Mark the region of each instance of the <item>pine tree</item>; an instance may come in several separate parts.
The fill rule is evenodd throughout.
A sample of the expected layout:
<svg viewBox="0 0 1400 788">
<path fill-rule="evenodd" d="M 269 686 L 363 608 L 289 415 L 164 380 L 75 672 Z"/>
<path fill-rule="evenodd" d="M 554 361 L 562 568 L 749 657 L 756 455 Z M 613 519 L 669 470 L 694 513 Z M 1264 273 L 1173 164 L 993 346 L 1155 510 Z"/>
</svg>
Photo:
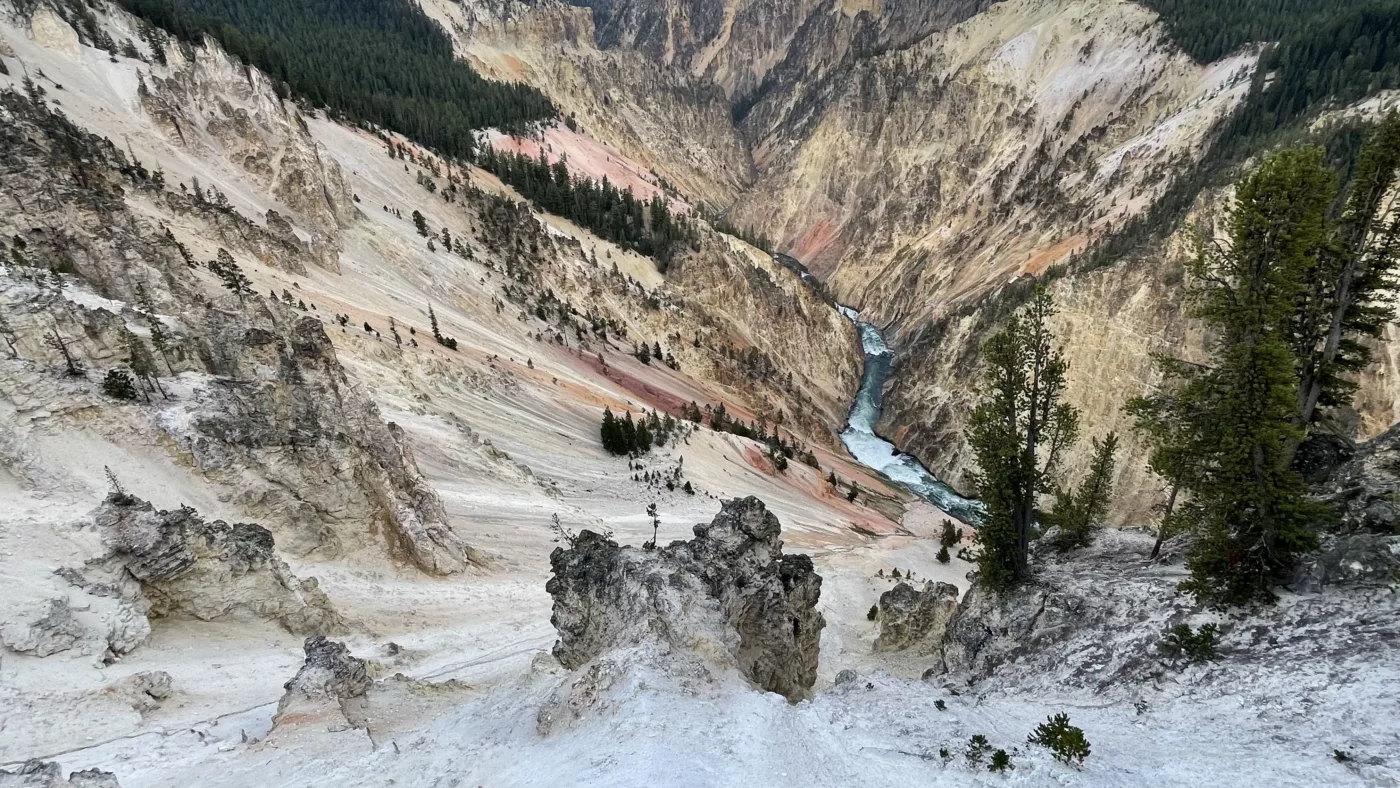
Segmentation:
<svg viewBox="0 0 1400 788">
<path fill-rule="evenodd" d="M 443 342 L 443 336 L 440 331 L 437 319 L 433 308 L 430 303 L 429 308 L 429 313 L 431 332 L 435 340 L 440 344 Z"/>
<path fill-rule="evenodd" d="M 426 238 L 430 234 L 425 217 L 419 211 L 415 210 L 412 213 L 412 220 L 419 235 Z"/>
<path fill-rule="evenodd" d="M 150 400 L 146 394 L 147 390 L 154 390 L 159 392 L 163 398 L 169 398 L 160 385 L 154 361 L 147 346 L 137 335 L 130 331 L 125 331 L 125 342 L 128 354 L 127 364 L 142 387 L 143 398 Z"/>
<path fill-rule="evenodd" d="M 1027 577 L 1029 541 L 1039 494 L 1052 490 L 1062 453 L 1078 435 L 1078 414 L 1074 408 L 1061 402 L 1068 365 L 1057 347 L 1048 323 L 1055 310 L 1050 294 L 1038 286 L 1029 304 L 982 346 L 986 368 L 980 402 L 969 420 L 969 440 L 980 468 L 973 477 L 987 512 L 977 534 L 981 547 L 978 559 L 982 582 L 992 589 L 1003 589 Z"/>
<path fill-rule="evenodd" d="M 119 368 L 109 369 L 104 377 L 102 385 L 103 393 L 116 399 L 131 401 L 136 399 L 137 391 L 131 376 L 126 370 Z"/>
<path fill-rule="evenodd" d="M 1197 407 L 1202 397 L 1189 391 L 1200 369 L 1161 357 L 1158 361 L 1165 374 L 1163 384 L 1150 393 L 1131 399 L 1125 406 L 1125 412 L 1134 419 L 1134 429 L 1147 440 L 1150 450 L 1147 467 L 1166 483 L 1165 498 L 1160 506 L 1161 514 L 1156 538 L 1149 559 L 1154 561 L 1160 556 L 1162 545 L 1169 536 L 1189 527 L 1189 519 L 1183 519 L 1177 508 L 1180 495 L 1195 487 L 1203 472 L 1206 459 L 1205 437 L 1200 431 L 1206 424 Z"/>
<path fill-rule="evenodd" d="M 1292 569 L 1299 555 L 1317 544 L 1310 525 L 1322 515 L 1317 504 L 1309 503 L 1301 477 L 1290 466 L 1290 446 L 1301 437 L 1297 359 L 1289 343 L 1297 305 L 1303 301 L 1326 245 L 1328 208 L 1336 186 L 1318 148 L 1305 148 L 1275 153 L 1238 185 L 1229 217 L 1229 244 L 1203 245 L 1191 268 L 1197 313 L 1214 327 L 1211 365 L 1191 385 L 1188 409 L 1197 416 L 1207 462 L 1193 488 L 1189 511 L 1198 537 L 1186 564 L 1193 577 L 1182 587 L 1209 601 L 1235 605 L 1272 598 L 1271 583 Z"/>
<path fill-rule="evenodd" d="M 220 279 L 225 287 L 238 297 L 240 304 L 244 303 L 247 295 L 252 294 L 252 282 L 244 273 L 228 251 L 222 247 L 218 249 L 215 261 L 211 261 L 210 268 Z"/>
<path fill-rule="evenodd" d="M 174 371 L 170 356 L 170 339 L 143 285 L 139 282 L 136 286 L 137 304 L 149 330 L 152 345 L 166 362 L 168 369 L 173 375 Z"/>
<path fill-rule="evenodd" d="M 945 548 L 949 548 L 955 546 L 961 539 L 961 534 L 959 528 L 949 519 L 945 518 L 942 522 L 940 536 L 940 545 Z"/>
<path fill-rule="evenodd" d="M 618 421 L 609 408 L 605 407 L 600 430 L 602 444 L 605 450 L 615 455 L 627 454 L 630 447 L 623 445 Z"/>
<path fill-rule="evenodd" d="M 1100 527 L 1109 510 L 1112 496 L 1116 452 L 1118 441 L 1116 434 L 1110 431 L 1103 441 L 1093 438 L 1094 454 L 1088 472 L 1078 489 L 1072 492 L 1062 489 L 1056 490 L 1056 504 L 1049 519 L 1060 528 L 1055 547 L 1064 550 L 1085 547 L 1092 543 L 1093 532 Z"/>
<path fill-rule="evenodd" d="M 1306 275 L 1307 283 L 1296 303 L 1288 331 L 1299 366 L 1299 405 L 1295 425 L 1302 431 L 1315 420 L 1319 406 L 1349 405 L 1357 384 L 1346 376 L 1364 369 L 1371 361 L 1371 350 L 1363 340 L 1378 338 L 1395 316 L 1396 270 L 1400 255 L 1400 216 L 1393 213 L 1390 198 L 1400 164 L 1400 113 L 1392 111 L 1371 135 L 1360 155 L 1341 219 L 1328 229 L 1328 242 L 1317 250 Z M 1285 458 L 1290 464 L 1303 435 L 1297 433 L 1289 443 Z M 1319 199 L 1332 196 L 1326 184 L 1318 183 Z"/>
</svg>

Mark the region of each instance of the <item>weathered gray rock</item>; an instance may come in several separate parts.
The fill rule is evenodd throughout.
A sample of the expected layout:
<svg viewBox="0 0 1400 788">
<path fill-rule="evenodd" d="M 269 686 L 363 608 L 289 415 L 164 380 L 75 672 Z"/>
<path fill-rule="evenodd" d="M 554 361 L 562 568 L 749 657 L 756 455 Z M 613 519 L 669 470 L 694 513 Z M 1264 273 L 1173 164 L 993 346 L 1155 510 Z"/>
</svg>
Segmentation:
<svg viewBox="0 0 1400 788">
<path fill-rule="evenodd" d="M 883 652 L 913 650 L 921 654 L 932 654 L 939 648 L 957 607 L 958 587 L 945 583 L 926 583 L 922 590 L 917 590 L 906 583 L 900 583 L 880 597 L 879 604 L 880 633 L 874 644 L 874 650 Z"/>
<path fill-rule="evenodd" d="M 728 662 L 758 686 L 794 699 L 805 696 L 815 681 L 820 633 L 825 621 L 816 609 L 822 581 L 806 555 L 782 555 L 778 519 L 755 497 L 725 502 L 713 522 L 695 526 L 695 539 L 652 550 L 624 546 L 590 531 L 581 532 L 572 547 L 556 549 L 550 558 L 554 575 L 545 588 L 554 598 L 552 622 L 560 634 L 553 653 L 565 667 L 577 670 L 611 649 L 658 638 L 678 652 Z"/>
<path fill-rule="evenodd" d="M 397 718 L 410 718 L 419 713 L 427 714 L 459 702 L 461 693 L 469 687 L 460 681 L 428 682 L 397 674 L 383 681 L 374 681 L 370 674 L 371 663 L 351 655 L 345 644 L 314 635 L 304 642 L 304 663 L 295 676 L 284 685 L 284 692 L 273 719 L 274 730 L 288 726 L 319 724 L 334 730 L 356 729 L 365 731 L 373 743 L 381 743 L 386 728 Z"/>
<path fill-rule="evenodd" d="M 82 770 L 73 772 L 65 779 L 61 768 L 57 763 L 31 759 L 23 764 L 15 771 L 0 770 L 0 788 L 121 788 L 113 773 L 95 769 Z"/>
<path fill-rule="evenodd" d="M 0 623 L 0 644 L 14 651 L 44 657 L 72 649 L 85 637 L 85 629 L 74 619 L 67 598 L 53 598 L 43 603 L 11 610 Z"/>
<path fill-rule="evenodd" d="M 174 511 L 157 511 L 151 504 L 129 495 L 112 494 L 97 511 L 96 522 L 113 560 L 139 581 L 152 613 L 158 616 L 187 615 L 210 621 L 239 611 L 276 621 L 295 634 L 344 632 L 345 624 L 313 577 L 299 580 L 276 554 L 272 534 L 256 524 L 206 521 L 188 506 Z"/>
<path fill-rule="evenodd" d="M 144 715 L 159 708 L 162 702 L 173 694 L 173 680 L 170 674 L 164 671 L 146 671 L 133 674 L 107 687 L 104 691 L 127 702 L 135 710 Z"/>
<path fill-rule="evenodd" d="M 305 660 L 297 674 L 284 685 L 284 693 L 274 717 L 274 726 L 321 718 L 337 709 L 351 728 L 368 728 L 368 701 L 366 695 L 374 683 L 367 671 L 365 661 L 351 655 L 343 643 L 327 640 L 324 636 L 316 635 L 306 639 L 304 646 Z"/>
<path fill-rule="evenodd" d="M 1097 690 L 1144 680 L 1162 668 L 1157 645 L 1168 624 L 1187 620 L 1197 610 L 1192 598 L 1174 593 L 1181 576 L 1177 571 L 1145 566 L 1144 560 L 1152 543 L 1149 535 L 1106 530 L 1092 546 L 1067 557 L 1050 550 L 1036 551 L 1034 576 L 1018 587 L 992 594 L 975 581 L 953 613 L 929 674 L 933 676 L 951 674 L 968 683 L 988 681 L 1012 684 L 1055 683 Z"/>
<path fill-rule="evenodd" d="M 375 527 L 381 527 L 388 550 L 432 574 L 454 574 L 486 558 L 461 540 L 449 527 L 440 497 L 422 478 L 400 427 L 385 422 L 371 399 L 348 379 L 320 322 L 270 300 L 240 314 L 210 311 L 205 320 L 210 333 L 204 351 L 207 367 L 221 378 L 204 392 L 207 398 L 190 414 L 195 433 L 184 437 L 198 467 L 239 486 L 242 506 L 280 526 L 281 547 L 297 556 L 318 553 L 331 558 L 371 544 Z"/>
<path fill-rule="evenodd" d="M 1318 552 L 1305 557 L 1295 573 L 1292 588 L 1297 591 L 1316 592 L 1328 586 L 1367 584 L 1386 584 L 1400 580 L 1400 536 L 1385 536 L 1367 533 L 1359 533 L 1340 536 L 1328 543 Z"/>
<path fill-rule="evenodd" d="M 1344 459 L 1327 473 L 1324 480 L 1314 485 L 1315 494 L 1322 500 L 1335 506 L 1341 517 L 1341 529 L 1343 533 L 1364 532 L 1384 534 L 1400 534 L 1400 465 L 1400 423 L 1376 438 L 1357 447 L 1351 457 Z"/>
</svg>

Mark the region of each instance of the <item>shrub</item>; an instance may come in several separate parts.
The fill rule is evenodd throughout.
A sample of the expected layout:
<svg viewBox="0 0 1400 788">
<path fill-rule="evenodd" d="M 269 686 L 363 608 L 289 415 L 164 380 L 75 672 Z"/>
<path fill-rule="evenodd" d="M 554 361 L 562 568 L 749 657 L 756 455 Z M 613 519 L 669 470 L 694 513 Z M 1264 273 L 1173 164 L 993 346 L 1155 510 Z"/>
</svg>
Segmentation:
<svg viewBox="0 0 1400 788">
<path fill-rule="evenodd" d="M 133 378 L 127 370 L 115 367 L 107 372 L 102 383 L 102 389 L 103 393 L 116 399 L 127 400 L 136 400 L 137 392 Z"/>
<path fill-rule="evenodd" d="M 1173 658 L 1184 657 L 1191 663 L 1197 663 L 1216 660 L 1218 656 L 1217 649 L 1219 634 L 1217 626 L 1212 623 L 1204 625 L 1194 632 L 1188 624 L 1182 623 L 1171 628 L 1163 637 L 1158 649 L 1164 654 Z"/>
<path fill-rule="evenodd" d="M 947 548 L 955 546 L 960 540 L 961 536 L 958 527 L 949 519 L 945 518 L 941 524 L 940 543 L 942 547 Z"/>
<path fill-rule="evenodd" d="M 981 763 L 983 759 L 990 750 L 990 744 L 986 736 L 982 734 L 976 734 L 971 737 L 965 755 L 970 764 L 977 765 Z"/>
<path fill-rule="evenodd" d="M 950 560 L 950 556 L 947 547 L 945 546 L 940 548 L 936 556 L 937 561 L 942 564 L 947 564 Z"/>
<path fill-rule="evenodd" d="M 1013 767 L 1010 757 L 1004 749 L 997 749 L 992 756 L 987 768 L 992 772 L 1003 773 Z"/>
<path fill-rule="evenodd" d="M 1081 765 L 1090 754 L 1090 745 L 1081 729 L 1070 724 L 1068 714 L 1060 713 L 1048 718 L 1047 722 L 1038 726 L 1028 738 L 1028 743 L 1043 746 L 1050 749 L 1055 759 L 1070 765 Z"/>
</svg>

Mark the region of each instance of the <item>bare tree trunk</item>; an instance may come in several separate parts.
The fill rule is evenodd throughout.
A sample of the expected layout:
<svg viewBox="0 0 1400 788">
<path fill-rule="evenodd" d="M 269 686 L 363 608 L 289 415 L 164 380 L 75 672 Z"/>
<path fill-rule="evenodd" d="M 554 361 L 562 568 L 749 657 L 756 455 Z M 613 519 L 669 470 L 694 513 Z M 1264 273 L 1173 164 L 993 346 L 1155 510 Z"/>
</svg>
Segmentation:
<svg viewBox="0 0 1400 788">
<path fill-rule="evenodd" d="M 1180 483 L 1174 481 L 1170 489 L 1169 496 L 1166 503 L 1163 516 L 1153 548 L 1149 557 L 1149 561 L 1156 561 L 1160 556 L 1161 549 L 1166 537 L 1167 527 L 1171 517 L 1180 488 Z"/>
</svg>

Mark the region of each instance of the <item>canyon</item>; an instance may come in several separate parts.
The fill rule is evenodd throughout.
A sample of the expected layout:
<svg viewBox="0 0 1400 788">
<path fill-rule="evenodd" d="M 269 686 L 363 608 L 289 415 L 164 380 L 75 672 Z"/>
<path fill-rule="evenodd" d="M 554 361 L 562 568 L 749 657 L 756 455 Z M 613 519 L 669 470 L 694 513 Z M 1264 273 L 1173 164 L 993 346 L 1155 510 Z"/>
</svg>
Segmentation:
<svg viewBox="0 0 1400 788">
<path fill-rule="evenodd" d="M 521 131 L 482 130 L 481 144 L 567 163 L 572 172 L 662 199 L 691 232 L 666 265 L 535 205 L 491 172 L 397 133 L 314 107 L 213 40 L 179 41 L 107 0 L 0 0 L 0 608 L 0 785 L 771 785 L 1212 784 L 1227 773 L 1247 784 L 1386 785 L 1396 781 L 1396 651 L 1395 539 L 1366 533 L 1327 544 L 1275 608 L 1221 614 L 1174 592 L 1185 575 L 1176 541 L 1162 564 L 1144 562 L 1160 491 L 1120 405 L 1158 382 L 1154 352 L 1201 357 L 1207 336 L 1179 296 L 1194 227 L 1218 224 L 1228 189 L 1205 189 L 1152 253 L 1087 266 L 1085 253 L 1154 206 L 1210 147 L 1214 130 L 1244 100 L 1260 54 L 1253 46 L 1204 65 L 1177 48 L 1153 11 L 1121 0 L 461 0 L 421 0 L 462 60 L 487 77 L 537 87 L 562 117 Z M 1046 282 L 1061 308 L 1053 323 L 1071 365 L 1068 394 L 1090 433 L 1123 435 L 1110 532 L 1078 556 L 1038 555 L 1045 572 L 1018 594 L 991 598 L 974 585 L 975 467 L 964 437 L 983 341 L 1034 282 Z M 1363 531 L 1391 521 L 1400 357 L 1391 328 L 1338 431 L 1364 444 L 1324 468 L 1317 481 Z M 1075 769 L 1025 740 L 1039 722 L 1067 710 L 1094 742 L 1088 766 Z M 673 425 L 650 451 L 615 456 L 599 443 L 603 412 Z M 1164 630 L 1218 625 L 1222 659 L 1198 664 L 1161 651 Z M 1016 762 L 1004 776 L 963 755 L 973 735 L 987 735 Z M 689 414 L 722 409 L 741 426 L 783 438 L 793 454 Z M 1394 98 L 1384 94 L 1317 122 L 1376 117 Z M 113 395 L 108 374 L 137 368 L 131 398 Z M 1087 439 L 1065 458 L 1076 477 L 1088 463 Z"/>
</svg>

